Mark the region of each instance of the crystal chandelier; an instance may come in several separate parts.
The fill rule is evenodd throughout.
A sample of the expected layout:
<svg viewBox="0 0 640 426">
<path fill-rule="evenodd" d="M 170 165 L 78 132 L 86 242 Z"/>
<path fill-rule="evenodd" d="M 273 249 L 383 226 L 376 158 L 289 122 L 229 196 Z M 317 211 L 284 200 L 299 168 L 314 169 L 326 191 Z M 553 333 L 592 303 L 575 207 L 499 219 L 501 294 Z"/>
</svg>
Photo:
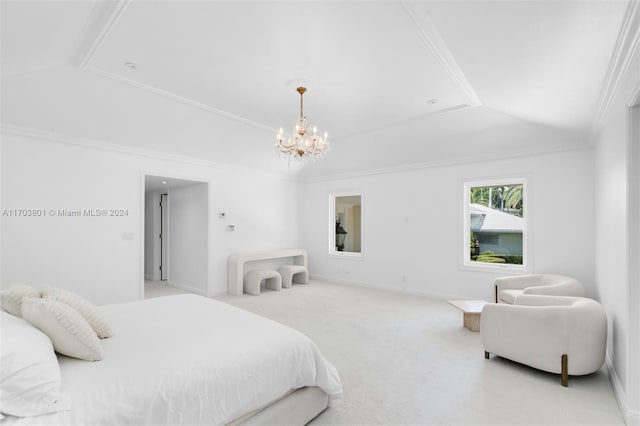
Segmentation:
<svg viewBox="0 0 640 426">
<path fill-rule="evenodd" d="M 303 160 L 314 157 L 321 157 L 329 150 L 330 146 L 328 142 L 328 135 L 325 131 L 324 136 L 317 135 L 317 129 L 314 125 L 311 129 L 309 124 L 305 120 L 303 112 L 303 94 L 308 90 L 304 87 L 297 87 L 297 91 L 300 95 L 300 116 L 291 135 L 285 136 L 282 128 L 278 131 L 277 140 L 275 146 L 279 153 L 289 159 L 299 160 Z"/>
</svg>

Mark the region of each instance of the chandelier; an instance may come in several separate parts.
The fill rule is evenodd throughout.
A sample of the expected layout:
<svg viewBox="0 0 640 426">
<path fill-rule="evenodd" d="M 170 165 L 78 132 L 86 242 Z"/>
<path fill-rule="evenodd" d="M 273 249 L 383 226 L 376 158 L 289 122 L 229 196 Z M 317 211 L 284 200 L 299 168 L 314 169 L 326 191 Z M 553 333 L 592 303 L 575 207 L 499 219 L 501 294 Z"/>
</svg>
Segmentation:
<svg viewBox="0 0 640 426">
<path fill-rule="evenodd" d="M 297 87 L 297 91 L 300 95 L 300 116 L 290 136 L 285 136 L 282 128 L 278 131 L 277 140 L 275 146 L 279 153 L 289 159 L 300 160 L 305 160 L 306 158 L 321 157 L 329 150 L 330 146 L 328 142 L 328 134 L 325 132 L 323 136 L 318 135 L 316 126 L 311 127 L 306 121 L 303 112 L 303 94 L 308 90 L 304 87 Z"/>
</svg>

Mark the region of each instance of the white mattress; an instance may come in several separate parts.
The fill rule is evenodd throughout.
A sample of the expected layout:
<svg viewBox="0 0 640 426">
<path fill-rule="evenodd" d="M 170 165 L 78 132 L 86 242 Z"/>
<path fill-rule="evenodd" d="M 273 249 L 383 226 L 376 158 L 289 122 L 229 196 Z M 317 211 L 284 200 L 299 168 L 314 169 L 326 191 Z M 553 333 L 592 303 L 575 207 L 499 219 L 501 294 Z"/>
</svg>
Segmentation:
<svg viewBox="0 0 640 426">
<path fill-rule="evenodd" d="M 105 306 L 100 308 L 113 326 L 114 338 L 102 340 L 105 360 L 97 362 L 82 361 L 61 356 L 62 390 L 73 398 L 71 411 L 24 419 L 8 417 L 1 423 L 26 425 L 37 424 L 74 425 L 166 425 L 224 424 L 274 401 L 291 390 L 307 386 L 317 386 L 333 398 L 342 397 L 342 385 L 335 367 L 323 357 L 314 343 L 304 335 L 286 326 L 218 301 L 195 295 L 179 295 L 123 304 Z"/>
</svg>

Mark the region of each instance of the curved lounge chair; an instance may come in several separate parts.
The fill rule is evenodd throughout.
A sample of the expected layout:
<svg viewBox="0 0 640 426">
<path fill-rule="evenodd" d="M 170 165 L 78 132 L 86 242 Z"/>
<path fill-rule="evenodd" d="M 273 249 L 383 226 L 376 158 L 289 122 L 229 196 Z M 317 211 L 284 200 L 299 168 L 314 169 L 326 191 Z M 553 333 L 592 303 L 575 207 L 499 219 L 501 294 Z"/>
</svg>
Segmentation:
<svg viewBox="0 0 640 426">
<path fill-rule="evenodd" d="M 510 276 L 498 278 L 494 281 L 495 291 L 495 301 L 498 303 L 508 303 L 513 304 L 516 297 L 523 294 L 565 296 L 582 297 L 585 295 L 584 287 L 578 280 L 566 276 L 550 274 L 531 274 L 527 275 Z"/>
<path fill-rule="evenodd" d="M 601 368 L 605 359 L 607 331 L 607 320 L 605 312 L 601 304 L 591 299 L 579 297 L 526 295 L 517 296 L 514 304 L 488 304 L 484 306 L 481 316 L 481 338 L 487 360 L 490 353 L 548 372 L 561 374 L 561 384 L 568 387 L 568 376 L 590 374 Z"/>
</svg>

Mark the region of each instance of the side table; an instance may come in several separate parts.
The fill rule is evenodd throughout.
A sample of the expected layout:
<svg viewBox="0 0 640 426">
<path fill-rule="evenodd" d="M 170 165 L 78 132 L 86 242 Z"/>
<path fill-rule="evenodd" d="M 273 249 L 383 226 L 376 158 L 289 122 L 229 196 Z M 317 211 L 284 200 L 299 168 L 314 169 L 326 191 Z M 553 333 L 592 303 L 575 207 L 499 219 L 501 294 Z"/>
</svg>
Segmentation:
<svg viewBox="0 0 640 426">
<path fill-rule="evenodd" d="M 488 302 L 481 300 L 452 300 L 448 302 L 463 312 L 463 326 L 473 332 L 480 332 L 480 321 L 482 309 Z"/>
</svg>

